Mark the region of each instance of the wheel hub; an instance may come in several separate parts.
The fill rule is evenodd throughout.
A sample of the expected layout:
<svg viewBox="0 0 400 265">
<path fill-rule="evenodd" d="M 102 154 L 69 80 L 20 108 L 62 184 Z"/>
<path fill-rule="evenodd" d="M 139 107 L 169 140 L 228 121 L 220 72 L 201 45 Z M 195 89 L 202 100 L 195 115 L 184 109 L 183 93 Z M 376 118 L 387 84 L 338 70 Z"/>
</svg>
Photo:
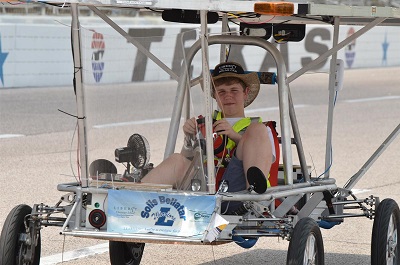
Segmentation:
<svg viewBox="0 0 400 265">
<path fill-rule="evenodd" d="M 308 238 L 307 241 L 304 256 L 304 260 L 303 264 L 311 265 L 315 265 L 316 251 L 316 241 L 315 237 L 311 234 Z"/>
<path fill-rule="evenodd" d="M 397 231 L 394 232 L 394 237 L 392 236 L 391 235 L 388 239 L 387 252 L 387 256 L 388 262 L 389 260 L 391 264 L 395 264 L 393 262 L 396 257 L 397 244 L 397 240 L 396 235 L 397 235 Z"/>
<path fill-rule="evenodd" d="M 18 256 L 16 257 L 17 265 L 27 265 L 31 264 L 32 260 L 32 251 L 30 241 L 28 235 L 25 233 L 21 233 L 19 236 L 18 246 L 19 246 Z"/>
<path fill-rule="evenodd" d="M 25 244 L 23 243 L 21 243 L 19 249 L 17 260 L 17 265 L 21 265 L 28 264 L 26 259 L 27 253 L 27 248 Z"/>
<path fill-rule="evenodd" d="M 394 251 L 396 247 L 396 243 L 394 241 L 392 237 L 390 237 L 388 243 L 388 256 L 389 258 L 394 256 Z"/>
<path fill-rule="evenodd" d="M 396 260 L 397 244 L 397 227 L 395 227 L 394 223 L 394 219 L 393 215 L 392 215 L 389 222 L 388 228 L 387 247 L 387 260 L 388 264 L 394 264 L 395 258 Z"/>
</svg>

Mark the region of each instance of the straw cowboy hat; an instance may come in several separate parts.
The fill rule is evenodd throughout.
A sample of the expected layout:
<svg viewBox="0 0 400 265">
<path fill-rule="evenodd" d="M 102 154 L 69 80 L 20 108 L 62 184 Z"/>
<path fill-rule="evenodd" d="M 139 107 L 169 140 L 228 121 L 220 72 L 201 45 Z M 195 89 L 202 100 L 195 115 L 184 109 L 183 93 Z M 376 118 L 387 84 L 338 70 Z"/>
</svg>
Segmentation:
<svg viewBox="0 0 400 265">
<path fill-rule="evenodd" d="M 212 75 L 213 81 L 226 77 L 234 77 L 239 79 L 243 81 L 249 89 L 248 96 L 244 103 L 244 107 L 246 107 L 252 103 L 257 96 L 259 92 L 260 86 L 260 82 L 258 76 L 258 74 L 254 72 L 250 73 L 246 73 L 241 65 L 237 63 L 233 62 L 225 62 L 217 65 L 213 71 L 212 70 Z M 215 99 L 214 95 L 213 96 Z"/>
</svg>

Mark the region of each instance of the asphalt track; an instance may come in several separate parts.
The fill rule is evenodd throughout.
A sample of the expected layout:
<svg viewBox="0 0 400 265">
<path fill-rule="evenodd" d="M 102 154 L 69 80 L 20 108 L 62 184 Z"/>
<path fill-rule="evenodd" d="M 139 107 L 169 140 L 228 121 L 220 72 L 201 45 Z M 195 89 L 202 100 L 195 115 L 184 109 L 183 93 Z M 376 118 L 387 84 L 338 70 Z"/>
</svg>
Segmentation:
<svg viewBox="0 0 400 265">
<path fill-rule="evenodd" d="M 57 110 L 75 114 L 74 99 L 72 88 L 46 88 L 0 89 L 0 199 L 0 228 L 8 213 L 15 205 L 23 203 L 31 205 L 42 202 L 53 206 L 63 193 L 57 191 L 56 184 L 73 181 L 76 173 L 76 148 L 75 119 Z M 333 157 L 331 176 L 336 179 L 338 186 L 342 186 L 365 162 L 400 122 L 399 68 L 364 69 L 345 71 L 344 89 L 339 92 L 336 103 L 334 120 Z M 128 138 L 132 133 L 141 133 L 149 140 L 152 154 L 151 161 L 156 164 L 161 161 L 174 97 L 175 82 L 143 83 L 133 86 L 121 85 L 86 88 L 87 95 L 94 100 L 87 102 L 89 147 L 89 160 L 101 157 L 113 160 L 114 149 L 125 145 Z M 285 264 L 288 241 L 276 238 L 261 238 L 254 248 L 244 249 L 233 243 L 219 246 L 196 246 L 147 244 L 141 264 Z M 313 169 L 312 174 L 316 176 L 325 171 L 325 152 L 328 74 L 308 74 L 291 83 L 292 94 L 308 163 Z M 344 223 L 329 230 L 322 230 L 324 240 L 326 264 L 370 264 L 370 244 L 373 221 L 361 217 L 346 219 Z M 105 249 L 105 241 L 74 238 L 59 235 L 59 228 L 44 228 L 42 232 L 42 264 L 55 264 L 64 251 L 64 264 L 109 264 L 108 254 Z M 400 183 L 399 174 L 400 139 L 396 139 L 381 156 L 356 186 L 359 198 L 365 198 L 372 194 L 382 199 L 390 197 L 400 202 Z M 278 119 L 276 87 L 268 86 L 262 89 L 258 98 L 247 110 L 249 116 L 260 116 L 264 119 Z M 195 113 L 201 103 L 193 99 Z M 85 256 L 97 252 L 101 254 Z"/>
</svg>

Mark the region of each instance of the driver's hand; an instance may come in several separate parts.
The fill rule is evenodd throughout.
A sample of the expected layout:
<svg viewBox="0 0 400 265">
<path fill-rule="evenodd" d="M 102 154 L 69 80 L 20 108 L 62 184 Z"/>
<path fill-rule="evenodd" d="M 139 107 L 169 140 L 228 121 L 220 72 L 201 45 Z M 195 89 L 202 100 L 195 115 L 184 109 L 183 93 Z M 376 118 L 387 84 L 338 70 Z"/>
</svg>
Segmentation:
<svg viewBox="0 0 400 265">
<path fill-rule="evenodd" d="M 193 118 L 186 120 L 186 121 L 183 126 L 183 130 L 185 134 L 185 135 L 190 136 L 195 136 L 197 131 L 197 125 L 195 117 L 191 117 Z"/>
<path fill-rule="evenodd" d="M 241 135 L 233 130 L 233 129 L 229 122 L 225 119 L 223 119 L 216 121 L 213 125 L 214 132 L 215 132 L 219 135 L 226 135 L 236 143 L 238 143 L 241 138 Z"/>
</svg>

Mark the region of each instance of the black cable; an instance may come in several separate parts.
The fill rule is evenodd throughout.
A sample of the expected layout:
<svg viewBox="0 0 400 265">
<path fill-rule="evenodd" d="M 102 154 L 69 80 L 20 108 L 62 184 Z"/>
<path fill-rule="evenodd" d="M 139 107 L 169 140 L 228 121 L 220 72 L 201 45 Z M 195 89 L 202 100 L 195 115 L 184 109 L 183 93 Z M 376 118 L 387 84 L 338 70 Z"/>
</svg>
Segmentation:
<svg viewBox="0 0 400 265">
<path fill-rule="evenodd" d="M 327 24 L 332 24 L 333 22 L 329 20 L 327 20 L 322 17 L 321 18 L 321 19 L 316 18 L 312 17 L 307 17 L 302 15 L 298 15 L 296 14 L 292 16 L 305 19 L 312 20 L 326 23 Z"/>
<path fill-rule="evenodd" d="M 78 119 L 84 119 L 87 117 L 83 116 L 85 117 L 79 117 L 76 115 L 71 114 L 66 112 L 59 109 L 57 110 L 63 113 Z"/>
</svg>

